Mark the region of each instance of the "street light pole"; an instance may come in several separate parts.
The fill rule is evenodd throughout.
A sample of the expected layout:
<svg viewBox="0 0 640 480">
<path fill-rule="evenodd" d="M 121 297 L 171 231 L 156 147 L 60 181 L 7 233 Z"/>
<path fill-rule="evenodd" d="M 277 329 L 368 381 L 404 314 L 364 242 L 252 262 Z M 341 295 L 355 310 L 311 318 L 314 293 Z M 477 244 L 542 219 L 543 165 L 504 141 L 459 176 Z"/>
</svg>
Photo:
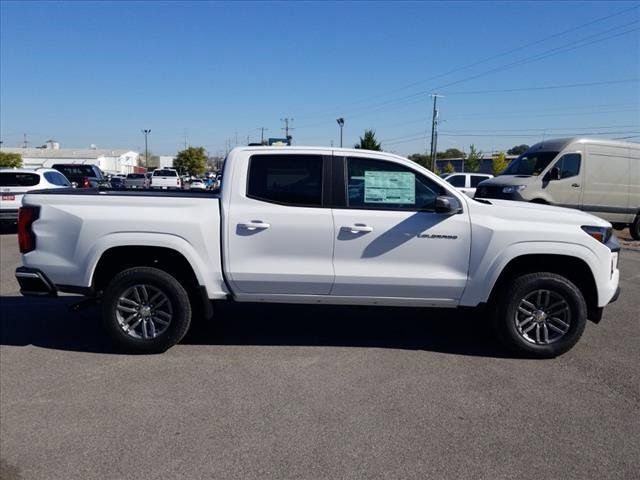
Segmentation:
<svg viewBox="0 0 640 480">
<path fill-rule="evenodd" d="M 149 170 L 148 153 L 148 134 L 152 131 L 149 129 L 143 129 L 142 131 L 145 137 L 145 164 L 147 172 Z"/>
<path fill-rule="evenodd" d="M 344 118 L 341 117 L 336 120 L 340 128 L 340 148 L 344 147 L 343 146 L 343 134 Z"/>
</svg>

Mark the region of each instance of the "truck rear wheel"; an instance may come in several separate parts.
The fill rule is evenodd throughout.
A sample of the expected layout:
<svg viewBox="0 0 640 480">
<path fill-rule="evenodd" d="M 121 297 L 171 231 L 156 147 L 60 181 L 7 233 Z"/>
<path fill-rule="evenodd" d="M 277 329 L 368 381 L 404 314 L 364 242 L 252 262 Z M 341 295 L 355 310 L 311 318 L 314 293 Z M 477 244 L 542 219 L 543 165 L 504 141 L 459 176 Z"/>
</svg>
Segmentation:
<svg viewBox="0 0 640 480">
<path fill-rule="evenodd" d="M 638 214 L 635 219 L 633 223 L 631 224 L 629 228 L 632 238 L 636 240 L 640 240 L 640 214 Z"/>
<path fill-rule="evenodd" d="M 191 321 L 191 307 L 188 295 L 184 288 L 173 276 L 159 269 L 147 267 L 135 267 L 123 271 L 116 275 L 106 288 L 102 303 L 102 317 L 107 331 L 119 348 L 130 353 L 158 353 L 163 352 L 180 341 L 188 331 Z"/>
<path fill-rule="evenodd" d="M 494 305 L 494 324 L 498 337 L 509 347 L 520 353 L 541 358 L 552 358 L 567 352 L 577 343 L 584 331 L 587 319 L 587 307 L 582 292 L 570 281 L 561 275 L 545 272 L 522 275 L 516 278 Z"/>
</svg>

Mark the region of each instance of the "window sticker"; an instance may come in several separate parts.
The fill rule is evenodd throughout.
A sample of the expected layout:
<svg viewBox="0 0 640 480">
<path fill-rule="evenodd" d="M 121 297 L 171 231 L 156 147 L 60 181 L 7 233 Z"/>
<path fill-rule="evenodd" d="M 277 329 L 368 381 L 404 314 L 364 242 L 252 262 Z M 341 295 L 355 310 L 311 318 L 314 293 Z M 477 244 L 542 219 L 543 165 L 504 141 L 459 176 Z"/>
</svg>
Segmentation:
<svg viewBox="0 0 640 480">
<path fill-rule="evenodd" d="M 365 171 L 364 198 L 365 203 L 409 204 L 415 204 L 415 174 L 408 172 L 370 171 Z"/>
</svg>

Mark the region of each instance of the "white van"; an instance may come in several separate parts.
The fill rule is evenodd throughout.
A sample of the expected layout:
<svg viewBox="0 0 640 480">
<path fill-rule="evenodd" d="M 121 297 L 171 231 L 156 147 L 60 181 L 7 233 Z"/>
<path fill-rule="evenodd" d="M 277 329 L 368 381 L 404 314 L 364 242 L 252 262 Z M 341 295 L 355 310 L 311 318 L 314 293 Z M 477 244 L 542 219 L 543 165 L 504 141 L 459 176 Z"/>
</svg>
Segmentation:
<svg viewBox="0 0 640 480">
<path fill-rule="evenodd" d="M 640 143 L 584 138 L 564 138 L 544 141 L 534 145 L 512 162 L 502 174 L 478 185 L 475 198 L 490 198 L 515 200 L 549 204 L 579 209 L 593 214 L 610 222 L 619 229 L 629 226 L 633 239 L 640 240 Z"/>
</svg>

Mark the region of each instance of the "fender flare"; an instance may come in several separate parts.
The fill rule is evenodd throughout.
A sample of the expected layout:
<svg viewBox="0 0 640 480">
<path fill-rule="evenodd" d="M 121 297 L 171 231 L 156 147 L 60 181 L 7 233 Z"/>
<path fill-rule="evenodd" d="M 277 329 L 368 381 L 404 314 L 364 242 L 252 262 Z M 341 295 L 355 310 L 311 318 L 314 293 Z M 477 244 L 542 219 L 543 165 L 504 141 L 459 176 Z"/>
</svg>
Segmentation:
<svg viewBox="0 0 640 480">
<path fill-rule="evenodd" d="M 565 242 L 525 241 L 512 244 L 504 248 L 492 259 L 483 258 L 476 270 L 476 275 L 470 276 L 468 284 L 461 298 L 460 305 L 465 306 L 475 306 L 488 301 L 498 279 L 509 263 L 518 258 L 529 255 L 538 255 L 571 257 L 581 261 L 586 264 L 594 278 L 597 288 L 596 273 L 599 269 L 599 264 L 595 252 L 583 245 L 575 243 Z"/>
</svg>

